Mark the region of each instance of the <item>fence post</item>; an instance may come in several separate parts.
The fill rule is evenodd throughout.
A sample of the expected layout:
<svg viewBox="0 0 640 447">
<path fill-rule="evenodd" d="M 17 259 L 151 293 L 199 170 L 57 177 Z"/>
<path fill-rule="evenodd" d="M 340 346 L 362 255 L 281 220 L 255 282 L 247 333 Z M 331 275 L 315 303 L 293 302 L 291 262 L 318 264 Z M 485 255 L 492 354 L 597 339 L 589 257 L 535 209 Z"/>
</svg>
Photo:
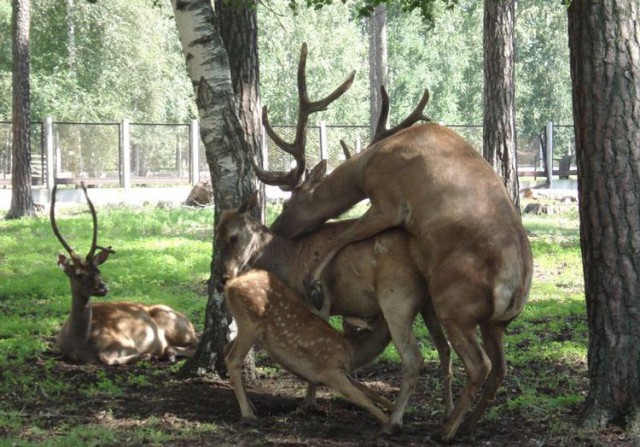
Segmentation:
<svg viewBox="0 0 640 447">
<path fill-rule="evenodd" d="M 193 187 L 200 182 L 199 173 L 199 121 L 195 119 L 191 121 L 190 128 L 190 137 L 189 146 L 191 165 L 191 183 Z"/>
<path fill-rule="evenodd" d="M 319 129 L 320 133 L 320 160 L 328 160 L 328 147 L 326 129 L 326 123 L 321 120 Z"/>
<path fill-rule="evenodd" d="M 49 117 L 45 117 L 44 124 L 43 135 L 46 157 L 46 185 L 49 202 L 50 201 L 55 181 L 56 172 L 55 174 L 56 158 L 54 155 L 53 124 L 53 118 L 48 116 Z"/>
<path fill-rule="evenodd" d="M 120 140 L 122 164 L 121 181 L 121 185 L 127 192 L 131 187 L 131 171 L 130 148 L 130 122 L 127 118 L 123 118 L 120 128 Z"/>
<path fill-rule="evenodd" d="M 553 121 L 548 121 L 546 128 L 546 155 L 547 187 L 551 188 L 553 180 Z"/>
<path fill-rule="evenodd" d="M 268 170 L 269 166 L 268 141 L 268 136 L 264 127 L 265 126 L 261 126 L 261 148 L 262 162 L 262 166 L 264 170 Z"/>
</svg>

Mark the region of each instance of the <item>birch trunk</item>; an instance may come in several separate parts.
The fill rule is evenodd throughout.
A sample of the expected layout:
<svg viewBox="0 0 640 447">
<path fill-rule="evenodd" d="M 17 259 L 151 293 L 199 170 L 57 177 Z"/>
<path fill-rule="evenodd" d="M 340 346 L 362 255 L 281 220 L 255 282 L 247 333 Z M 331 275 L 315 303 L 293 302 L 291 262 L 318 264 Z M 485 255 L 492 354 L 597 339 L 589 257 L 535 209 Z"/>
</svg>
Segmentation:
<svg viewBox="0 0 640 447">
<path fill-rule="evenodd" d="M 221 210 L 239 206 L 243 197 L 248 196 L 254 189 L 251 166 L 248 162 L 249 146 L 245 138 L 231 79 L 229 60 L 220 33 L 211 3 L 206 1 L 188 0 L 172 0 L 176 23 L 182 46 L 187 68 L 197 99 L 201 137 L 205 145 L 206 156 L 210 171 L 214 195 L 214 222 L 217 222 Z M 224 305 L 223 296 L 218 290 L 220 278 L 218 257 L 213 253 L 211 267 L 211 276 L 209 280 L 209 292 L 204 331 L 196 355 L 185 364 L 184 372 L 193 372 L 197 370 L 214 370 L 226 377 L 223 348 L 229 340 L 229 327 L 231 319 Z"/>
</svg>

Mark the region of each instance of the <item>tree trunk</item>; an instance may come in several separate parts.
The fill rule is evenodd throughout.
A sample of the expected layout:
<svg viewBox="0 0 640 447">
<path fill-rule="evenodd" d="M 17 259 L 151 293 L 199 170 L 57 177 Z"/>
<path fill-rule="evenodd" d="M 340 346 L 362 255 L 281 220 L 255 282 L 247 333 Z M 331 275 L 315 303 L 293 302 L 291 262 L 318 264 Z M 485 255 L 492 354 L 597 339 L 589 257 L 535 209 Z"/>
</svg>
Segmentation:
<svg viewBox="0 0 640 447">
<path fill-rule="evenodd" d="M 13 75 L 12 79 L 13 101 L 12 134 L 12 197 L 10 209 L 6 217 L 7 219 L 35 216 L 35 210 L 32 196 L 30 155 L 30 93 L 29 76 L 30 64 L 29 45 L 30 23 L 30 0 L 12 0 L 12 18 L 13 36 L 12 55 Z"/>
<path fill-rule="evenodd" d="M 389 90 L 388 79 L 388 68 L 387 33 L 386 29 L 387 19 L 387 12 L 386 5 L 379 5 L 374 8 L 372 16 L 368 19 L 369 31 L 369 69 L 370 91 L 370 138 L 372 139 L 375 133 L 377 122 L 380 115 L 381 103 L 380 85 L 384 85 Z"/>
<path fill-rule="evenodd" d="M 207 160 L 210 170 L 214 196 L 214 222 L 218 221 L 221 210 L 239 206 L 243 198 L 256 188 L 252 182 L 252 167 L 247 161 L 249 146 L 244 136 L 244 131 L 232 85 L 229 63 L 211 3 L 195 0 L 171 0 L 188 71 L 196 93 L 202 139 L 205 145 Z M 193 372 L 197 370 L 216 370 L 221 376 L 226 376 L 223 349 L 229 338 L 230 317 L 224 305 L 223 295 L 218 291 L 220 280 L 219 260 L 214 250 L 211 266 L 211 276 L 209 282 L 209 294 L 204 331 L 196 355 L 185 364 L 184 372 Z"/>
<path fill-rule="evenodd" d="M 636 443 L 640 441 L 640 317 L 640 106 L 640 9 L 637 0 L 612 0 L 599 2 L 573 1 L 569 9 L 569 35 L 576 150 L 579 184 L 579 205 L 581 228 L 581 240 L 589 332 L 589 365 L 590 388 L 583 414 L 584 425 L 591 428 L 601 428 L 612 422 L 622 423 Z"/>
<path fill-rule="evenodd" d="M 484 58 L 484 95 L 483 150 L 484 156 L 499 174 L 513 202 L 519 211 L 519 183 L 517 173 L 516 130 L 515 126 L 514 41 L 515 15 L 515 0 L 484 0 L 484 27 L 483 36 Z"/>
<path fill-rule="evenodd" d="M 262 146 L 263 138 L 261 116 L 258 40 L 256 2 L 241 7 L 227 0 L 216 0 L 215 5 L 220 32 L 229 60 L 232 83 L 246 140 L 251 150 L 247 156 L 254 154 L 257 161 L 262 162 Z M 264 222 L 264 203 L 252 211 L 253 216 Z M 252 171 L 248 171 L 252 183 L 258 183 Z"/>
<path fill-rule="evenodd" d="M 246 156 L 254 155 L 259 164 L 262 160 L 262 133 L 261 110 L 259 82 L 259 65 L 256 3 L 238 5 L 227 0 L 215 0 L 215 6 L 220 32 L 226 51 L 229 56 L 230 69 L 233 88 L 239 109 L 239 114 L 245 138 L 250 148 L 250 152 Z M 243 372 L 245 380 L 255 381 L 257 377 L 255 366 L 255 359 L 252 350 L 246 359 Z M 260 206 L 251 210 L 251 214 L 264 223 L 264 201 L 261 201 Z M 251 176 L 249 180 L 254 188 L 257 182 L 253 171 L 248 171 L 244 174 Z M 264 186 L 260 184 L 263 193 L 260 197 L 264 197 Z M 242 201 L 246 200 L 248 196 L 243 195 Z"/>
</svg>

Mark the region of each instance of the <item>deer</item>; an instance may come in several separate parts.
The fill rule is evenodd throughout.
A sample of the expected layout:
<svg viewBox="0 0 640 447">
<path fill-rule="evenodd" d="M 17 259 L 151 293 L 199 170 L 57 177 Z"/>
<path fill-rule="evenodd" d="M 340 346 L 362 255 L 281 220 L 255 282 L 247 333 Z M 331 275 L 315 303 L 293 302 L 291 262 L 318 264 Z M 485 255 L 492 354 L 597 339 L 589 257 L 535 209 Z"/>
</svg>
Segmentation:
<svg viewBox="0 0 640 447">
<path fill-rule="evenodd" d="M 275 135 L 267 116 L 267 108 L 263 107 L 263 123 L 268 134 L 279 147 L 291 154 L 299 165 L 287 172 L 262 175 L 263 180 L 292 192 L 270 229 L 279 236 L 295 238 L 313 231 L 325 222 L 340 215 L 362 200 L 369 199 L 370 205 L 365 213 L 335 235 L 319 261 L 312 267 L 304 280 L 308 297 L 318 308 L 327 297 L 323 295 L 322 279 L 324 272 L 338 253 L 350 244 L 369 238 L 387 229 L 399 227 L 414 238 L 415 258 L 427 282 L 428 293 L 438 321 L 443 327 L 454 350 L 463 362 L 467 378 L 465 387 L 439 432 L 444 441 L 453 440 L 466 415 L 465 428 L 472 431 L 504 379 L 506 368 L 503 339 L 506 328 L 520 313 L 528 299 L 532 275 L 532 255 L 529 242 L 519 214 L 495 171 L 475 149 L 450 128 L 431 122 L 419 124 L 429 98 L 428 89 L 413 112 L 397 126 L 386 129 L 390 98 L 382 86 L 383 101 L 381 114 L 372 141 L 366 149 L 341 163 L 329 174 L 323 160 L 305 176 L 304 144 L 304 129 L 298 128 L 294 144 L 289 144 Z M 298 78 L 298 85 L 306 89 L 306 83 Z M 301 56 L 298 72 L 305 69 Z M 262 170 L 254 160 L 253 165 L 257 172 Z M 475 334 L 479 328 L 483 344 Z"/>
<path fill-rule="evenodd" d="M 191 357 L 195 352 L 199 339 L 192 324 L 186 316 L 165 305 L 148 305 L 132 302 L 116 302 L 92 303 L 91 297 L 105 297 L 108 292 L 108 286 L 101 277 L 99 268 L 115 251 L 110 247 L 97 246 L 98 221 L 95 208 L 89 197 L 85 183 L 81 184 L 92 218 L 93 225 L 92 242 L 88 253 L 84 259 L 65 241 L 58 228 L 55 217 L 57 184 L 53 189 L 50 210 L 50 219 L 54 235 L 69 255 L 58 254 L 57 264 L 70 280 L 72 299 L 71 313 L 59 332 L 57 338 L 57 344 L 65 359 L 77 363 L 86 364 L 125 365 L 154 358 L 175 362 L 177 357 Z"/>
<path fill-rule="evenodd" d="M 256 419 L 255 414 L 247 397 L 242 378 L 242 367 L 245 357 L 253 346 L 258 344 L 276 361 L 290 371 L 310 383 L 327 385 L 341 394 L 349 401 L 367 410 L 383 425 L 388 424 L 388 417 L 375 403 L 387 409 L 393 409 L 393 403 L 363 384 L 357 382 L 348 376 L 353 359 L 357 357 L 357 341 L 350 340 L 309 309 L 308 305 L 273 273 L 255 269 L 226 281 L 223 293 L 226 305 L 237 325 L 237 335 L 224 349 L 226 365 L 232 385 L 244 419 Z"/>
<path fill-rule="evenodd" d="M 349 245 L 337 255 L 324 275 L 325 292 L 331 297 L 331 306 L 316 312 L 325 319 L 330 315 L 342 315 L 348 322 L 375 321 L 382 317 L 385 326 L 370 328 L 376 341 L 382 337 L 374 332 L 383 331 L 389 333 L 401 358 L 402 374 L 401 386 L 389 422 L 383 429 L 387 432 L 395 432 L 401 427 L 404 412 L 419 375 L 423 360 L 412 326 L 417 312 L 421 314 L 440 357 L 446 414 L 452 411 L 451 372 L 450 347 L 436 318 L 428 296 L 426 283 L 411 254 L 411 239 L 406 232 L 392 228 L 366 240 Z M 308 270 L 315 265 L 331 243 L 332 239 L 352 222 L 346 221 L 329 223 L 308 235 L 293 240 L 277 236 L 249 213 L 257 203 L 258 195 L 256 191 L 238 209 L 223 210 L 215 229 L 215 250 L 219 257 L 222 281 L 226 282 L 250 268 L 261 269 L 273 273 L 299 296 L 305 293 L 303 279 Z M 362 340 L 351 364 L 355 370 L 373 361 L 390 341 L 388 336 L 382 343 L 368 345 Z M 311 384 L 301 407 L 306 408 L 315 406 L 315 387 Z"/>
</svg>

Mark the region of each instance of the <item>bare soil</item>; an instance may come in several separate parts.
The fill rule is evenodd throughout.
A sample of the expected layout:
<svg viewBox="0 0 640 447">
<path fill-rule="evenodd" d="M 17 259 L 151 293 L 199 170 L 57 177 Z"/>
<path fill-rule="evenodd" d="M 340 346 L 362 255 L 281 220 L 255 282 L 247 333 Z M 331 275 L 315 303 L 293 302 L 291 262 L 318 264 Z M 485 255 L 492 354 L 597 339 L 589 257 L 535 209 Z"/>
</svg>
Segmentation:
<svg viewBox="0 0 640 447">
<path fill-rule="evenodd" d="M 40 429 L 35 439 L 33 434 L 25 435 L 28 439 L 46 441 L 68 427 L 96 424 L 121 432 L 141 428 L 151 421 L 161 421 L 162 431 L 175 435 L 174 446 L 237 446 L 254 445 L 277 446 L 417 446 L 442 445 L 437 436 L 443 409 L 437 364 L 426 363 L 406 414 L 403 430 L 395 435 L 383 435 L 376 421 L 365 411 L 358 408 L 326 389 L 320 391 L 317 411 L 301 412 L 296 410 L 304 394 L 305 385 L 295 377 L 272 367 L 267 360 L 259 361 L 259 371 L 266 371 L 255 384 L 248 387 L 249 395 L 258 416 L 258 421 L 242 422 L 234 394 L 227 381 L 211 377 L 183 378 L 162 363 L 114 367 L 69 365 L 61 360 L 47 371 L 48 380 L 59 380 L 76 384 L 78 390 L 105 377 L 117 382 L 121 374 L 146 376 L 145 386 L 129 386 L 116 398 L 87 398 L 86 393 L 67 392 L 53 397 L 42 393 L 42 399 L 21 403 L 19 392 L 0 398 L 12 400 L 25 416 L 24 426 L 37 425 Z M 579 406 L 567 406 L 551 415 L 542 414 L 536 408 L 507 410 L 505 401 L 514 399 L 519 393 L 517 372 L 511 370 L 494 403 L 500 410 L 484 417 L 473 434 L 460 433 L 452 446 L 602 446 L 627 447 L 632 445 L 618 426 L 596 433 L 586 433 L 577 429 Z M 400 372 L 396 364 L 378 363 L 359 372 L 356 378 L 392 399 L 399 388 Z M 462 370 L 456 370 L 455 395 L 459 392 L 464 375 Z M 554 394 L 562 393 L 562 389 L 555 387 L 540 392 Z M 571 429 L 558 432 L 558 420 Z M 204 424 L 215 424 L 216 430 L 201 430 Z M 127 445 L 153 445 L 149 442 L 138 444 L 134 442 Z M 6 434 L 0 426 L 0 439 Z"/>
</svg>

